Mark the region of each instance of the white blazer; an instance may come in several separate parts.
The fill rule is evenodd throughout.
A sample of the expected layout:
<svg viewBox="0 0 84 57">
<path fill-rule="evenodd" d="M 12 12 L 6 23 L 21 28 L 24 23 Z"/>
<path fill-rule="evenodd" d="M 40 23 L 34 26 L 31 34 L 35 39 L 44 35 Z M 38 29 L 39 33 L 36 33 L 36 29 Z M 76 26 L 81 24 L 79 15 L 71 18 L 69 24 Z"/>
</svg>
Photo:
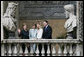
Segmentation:
<svg viewBox="0 0 84 57">
<path fill-rule="evenodd" d="M 36 38 L 37 36 L 36 37 L 37 33 L 37 29 L 30 29 L 29 32 L 29 39 Z"/>
<path fill-rule="evenodd" d="M 42 38 L 43 30 L 42 28 L 38 29 L 37 30 L 37 38 L 40 39 Z"/>
</svg>

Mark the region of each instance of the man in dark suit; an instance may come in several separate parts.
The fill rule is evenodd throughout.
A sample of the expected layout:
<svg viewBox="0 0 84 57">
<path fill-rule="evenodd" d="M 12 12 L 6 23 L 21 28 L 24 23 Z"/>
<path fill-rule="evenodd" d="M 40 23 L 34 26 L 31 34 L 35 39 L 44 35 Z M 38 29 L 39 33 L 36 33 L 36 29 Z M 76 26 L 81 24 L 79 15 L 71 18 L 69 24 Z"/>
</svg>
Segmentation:
<svg viewBox="0 0 84 57">
<path fill-rule="evenodd" d="M 45 39 L 52 39 L 52 29 L 49 25 L 47 20 L 46 19 L 43 23 L 44 27 L 43 30 L 43 34 L 42 38 Z M 45 55 L 47 55 L 48 44 L 45 44 L 44 47 L 45 51 Z M 50 49 L 50 53 L 51 51 L 51 44 L 49 44 Z M 49 54 L 51 55 L 51 53 Z"/>
</svg>

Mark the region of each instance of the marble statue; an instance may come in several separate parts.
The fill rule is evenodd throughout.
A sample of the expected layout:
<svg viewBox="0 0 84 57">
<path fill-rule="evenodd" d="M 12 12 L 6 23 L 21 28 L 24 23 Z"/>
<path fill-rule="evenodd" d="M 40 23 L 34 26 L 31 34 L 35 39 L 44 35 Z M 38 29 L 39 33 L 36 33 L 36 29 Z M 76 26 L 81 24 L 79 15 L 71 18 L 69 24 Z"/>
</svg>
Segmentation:
<svg viewBox="0 0 84 57">
<path fill-rule="evenodd" d="M 11 37 L 13 34 L 13 37 L 16 30 L 16 22 L 17 20 L 15 18 L 15 11 L 17 7 L 18 4 L 13 2 L 9 2 L 5 13 L 4 13 L 2 22 L 4 33 L 4 39 L 11 39 L 9 38 L 14 39 Z M 5 48 L 8 53 L 9 46 L 8 48 L 8 44 L 5 44 Z M 15 44 L 12 44 L 11 46 L 12 52 L 14 49 Z M 8 35 L 12 34 L 11 35 L 11 36 Z M 14 36 L 14 38 L 15 38 L 15 37 Z M 6 55 L 7 55 L 7 54 L 6 53 Z"/>
<path fill-rule="evenodd" d="M 64 6 L 65 12 L 66 17 L 67 19 L 64 26 L 67 32 L 67 38 L 73 39 L 75 37 L 77 37 L 73 35 L 74 33 L 74 29 L 76 33 L 76 25 L 77 27 L 76 22 L 76 16 L 74 14 L 74 5 L 70 4 L 69 4 Z"/>
<path fill-rule="evenodd" d="M 18 4 L 13 2 L 9 2 L 8 5 L 8 6 L 5 13 L 4 12 L 3 19 L 2 25 L 3 23 L 3 25 L 7 30 L 14 31 L 16 30 L 16 26 L 15 25 L 16 19 L 14 18 L 15 16 L 15 11 Z"/>
</svg>

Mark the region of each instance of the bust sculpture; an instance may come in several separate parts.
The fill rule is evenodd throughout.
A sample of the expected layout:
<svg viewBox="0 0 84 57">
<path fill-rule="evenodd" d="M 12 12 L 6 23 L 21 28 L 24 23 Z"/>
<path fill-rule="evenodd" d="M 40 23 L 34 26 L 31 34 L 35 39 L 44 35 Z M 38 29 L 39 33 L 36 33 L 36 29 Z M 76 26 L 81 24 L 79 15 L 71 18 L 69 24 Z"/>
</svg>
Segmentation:
<svg viewBox="0 0 84 57">
<path fill-rule="evenodd" d="M 75 33 L 75 36 L 73 35 L 75 30 L 76 33 L 76 25 L 77 27 L 76 22 L 76 16 L 74 14 L 74 5 L 70 4 L 69 4 L 64 6 L 65 12 L 66 17 L 67 19 L 64 26 L 67 32 L 67 40 L 68 38 L 72 39 L 77 36 L 76 35 Z"/>
<path fill-rule="evenodd" d="M 9 2 L 11 3 L 8 3 L 8 7 L 7 7 L 6 11 L 3 16 L 3 22 L 2 22 L 4 27 L 8 30 L 13 31 L 17 30 L 16 29 L 16 26 L 15 25 L 16 19 L 14 18 L 15 14 L 16 6 L 19 5 L 13 2 Z"/>
<path fill-rule="evenodd" d="M 11 36 L 15 36 L 16 26 L 15 11 L 16 13 L 15 9 L 16 10 L 18 4 L 13 2 L 9 2 L 6 10 L 3 16 L 2 25 L 3 25 L 4 35 L 4 39 L 7 39 Z"/>
</svg>

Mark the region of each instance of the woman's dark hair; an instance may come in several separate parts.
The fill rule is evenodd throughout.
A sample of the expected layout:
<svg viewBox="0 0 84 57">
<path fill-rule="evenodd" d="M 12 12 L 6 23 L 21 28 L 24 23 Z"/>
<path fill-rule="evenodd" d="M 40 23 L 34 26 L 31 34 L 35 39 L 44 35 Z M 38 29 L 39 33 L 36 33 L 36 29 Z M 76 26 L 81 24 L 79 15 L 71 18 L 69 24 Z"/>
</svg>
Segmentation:
<svg viewBox="0 0 84 57">
<path fill-rule="evenodd" d="M 34 28 L 37 28 L 37 24 L 32 25 L 36 27 Z"/>
<path fill-rule="evenodd" d="M 46 22 L 48 25 L 48 21 L 46 20 L 43 21 Z"/>
</svg>

